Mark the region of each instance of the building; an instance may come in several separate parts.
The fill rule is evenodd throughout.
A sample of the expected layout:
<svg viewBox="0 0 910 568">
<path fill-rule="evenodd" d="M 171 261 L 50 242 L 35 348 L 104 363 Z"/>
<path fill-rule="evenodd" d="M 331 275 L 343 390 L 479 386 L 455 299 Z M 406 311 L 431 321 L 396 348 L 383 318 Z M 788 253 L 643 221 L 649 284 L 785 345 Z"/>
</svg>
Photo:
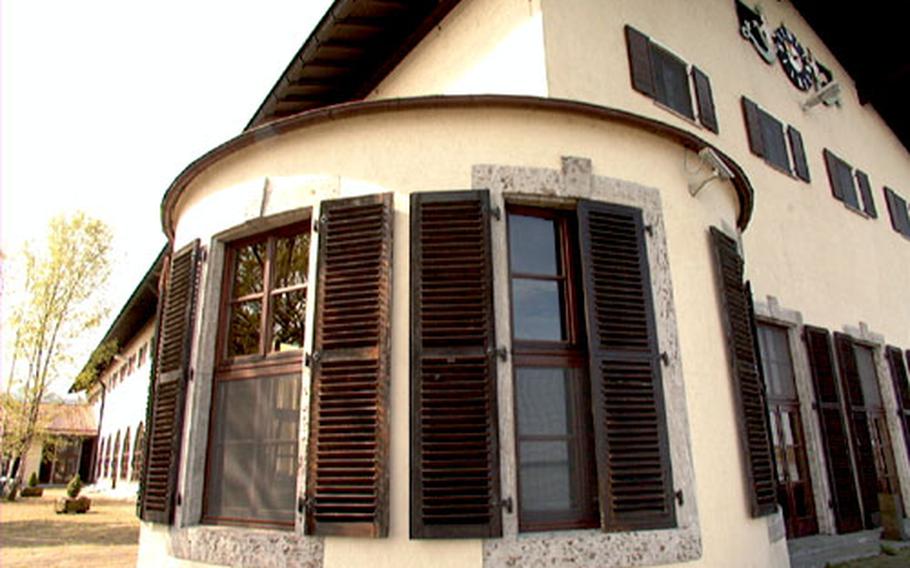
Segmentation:
<svg viewBox="0 0 910 568">
<path fill-rule="evenodd" d="M 876 74 L 855 61 L 871 47 L 837 37 L 837 23 L 805 2 L 707 2 L 504 0 L 413 2 L 336 0 L 242 132 L 189 165 L 165 192 L 161 218 L 171 246 L 163 290 L 147 462 L 141 494 L 141 564 L 364 566 L 639 566 L 644 565 L 787 566 L 787 536 L 842 533 L 877 525 L 910 508 L 907 363 L 910 338 L 909 126 L 890 94 L 908 81 L 885 51 Z M 885 30 L 892 20 L 868 9 Z"/>
<path fill-rule="evenodd" d="M 25 455 L 23 479 L 27 484 L 33 473 L 37 475 L 40 484 L 66 484 L 78 472 L 83 480 L 90 475 L 97 433 L 96 420 L 89 405 L 61 403 L 42 403 L 39 408 L 37 440 L 33 442 Z"/>
<path fill-rule="evenodd" d="M 71 392 L 84 391 L 94 414 L 97 428 L 93 434 L 97 440 L 91 462 L 90 476 L 83 478 L 92 482 L 95 488 L 124 495 L 136 495 L 145 446 L 146 411 L 151 373 L 153 338 L 157 305 L 158 281 L 164 260 L 164 251 L 162 251 L 125 304 L 85 365 L 81 376 L 91 376 L 92 380 L 72 385 Z"/>
</svg>

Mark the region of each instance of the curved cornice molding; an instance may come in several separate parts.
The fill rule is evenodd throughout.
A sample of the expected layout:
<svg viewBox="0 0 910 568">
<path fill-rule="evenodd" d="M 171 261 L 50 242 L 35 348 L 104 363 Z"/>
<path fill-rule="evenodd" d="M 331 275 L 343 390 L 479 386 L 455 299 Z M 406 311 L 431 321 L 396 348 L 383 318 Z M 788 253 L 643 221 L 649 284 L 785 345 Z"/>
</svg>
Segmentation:
<svg viewBox="0 0 910 568">
<path fill-rule="evenodd" d="M 626 111 L 572 100 L 512 95 L 465 95 L 451 96 L 435 95 L 428 96 L 353 102 L 316 109 L 275 121 L 245 132 L 211 150 L 188 165 L 174 180 L 165 193 L 161 207 L 162 227 L 169 240 L 174 238 L 173 209 L 188 185 L 205 169 L 227 156 L 261 141 L 299 129 L 334 120 L 387 112 L 434 109 L 479 108 L 526 109 L 558 112 L 623 124 L 644 130 L 673 141 L 687 149 L 697 152 L 707 147 L 715 151 L 734 174 L 731 182 L 736 192 L 740 205 L 737 225 L 741 230 L 746 228 L 753 210 L 754 192 L 751 184 L 741 167 L 727 154 L 690 132 L 653 119 Z"/>
</svg>

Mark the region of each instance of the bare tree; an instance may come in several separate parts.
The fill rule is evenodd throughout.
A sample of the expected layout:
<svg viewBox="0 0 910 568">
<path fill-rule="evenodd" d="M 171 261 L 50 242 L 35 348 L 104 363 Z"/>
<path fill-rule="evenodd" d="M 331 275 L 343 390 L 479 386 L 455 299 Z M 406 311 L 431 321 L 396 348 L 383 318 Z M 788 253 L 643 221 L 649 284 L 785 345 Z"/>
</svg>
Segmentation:
<svg viewBox="0 0 910 568">
<path fill-rule="evenodd" d="M 2 453 L 10 458 L 10 477 L 15 476 L 15 485 L 21 485 L 27 451 L 38 435 L 39 409 L 53 383 L 73 360 L 73 346 L 86 331 L 98 325 L 106 313 L 100 294 L 110 273 L 111 231 L 105 224 L 80 212 L 70 216 L 57 216 L 50 221 L 45 245 L 38 250 L 31 244 L 25 246 L 22 256 L 23 265 L 20 287 L 14 301 L 7 326 L 15 337 L 6 395 L 2 397 Z M 17 457 L 20 466 L 12 471 Z"/>
</svg>

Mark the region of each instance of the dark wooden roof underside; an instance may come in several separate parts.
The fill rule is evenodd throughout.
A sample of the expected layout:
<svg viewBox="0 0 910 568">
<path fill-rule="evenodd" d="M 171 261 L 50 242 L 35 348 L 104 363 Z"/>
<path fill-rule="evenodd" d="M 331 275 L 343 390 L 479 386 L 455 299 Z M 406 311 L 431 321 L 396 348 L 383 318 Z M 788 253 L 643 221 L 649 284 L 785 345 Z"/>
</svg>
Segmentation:
<svg viewBox="0 0 910 568">
<path fill-rule="evenodd" d="M 871 104 L 908 150 L 910 150 L 910 113 L 907 108 L 910 95 L 910 52 L 906 45 L 905 4 L 901 2 L 869 2 L 852 7 L 847 15 L 844 8 L 837 4 L 810 0 L 793 0 L 793 4 L 852 77 L 861 103 Z"/>
<path fill-rule="evenodd" d="M 336 0 L 290 63 L 247 126 L 248 130 L 278 119 L 316 108 L 361 99 L 366 96 L 443 17 L 457 4 L 459 0 Z"/>
</svg>

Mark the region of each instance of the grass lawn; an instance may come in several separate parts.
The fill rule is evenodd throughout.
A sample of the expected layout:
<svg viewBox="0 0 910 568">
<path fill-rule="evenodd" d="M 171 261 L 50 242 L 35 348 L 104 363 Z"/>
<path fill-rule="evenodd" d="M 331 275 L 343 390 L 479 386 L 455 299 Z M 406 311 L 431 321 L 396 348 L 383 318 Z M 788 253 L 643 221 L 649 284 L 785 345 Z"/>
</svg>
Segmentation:
<svg viewBox="0 0 910 568">
<path fill-rule="evenodd" d="M 42 498 L 20 498 L 16 503 L 0 502 L 0 564 L 3 568 L 32 567 L 126 567 L 135 565 L 138 546 L 139 520 L 135 517 L 135 502 L 100 498 L 88 494 L 92 501 L 91 510 L 84 514 L 57 515 L 54 511 L 54 500 L 64 495 L 65 489 L 46 489 Z"/>
</svg>

